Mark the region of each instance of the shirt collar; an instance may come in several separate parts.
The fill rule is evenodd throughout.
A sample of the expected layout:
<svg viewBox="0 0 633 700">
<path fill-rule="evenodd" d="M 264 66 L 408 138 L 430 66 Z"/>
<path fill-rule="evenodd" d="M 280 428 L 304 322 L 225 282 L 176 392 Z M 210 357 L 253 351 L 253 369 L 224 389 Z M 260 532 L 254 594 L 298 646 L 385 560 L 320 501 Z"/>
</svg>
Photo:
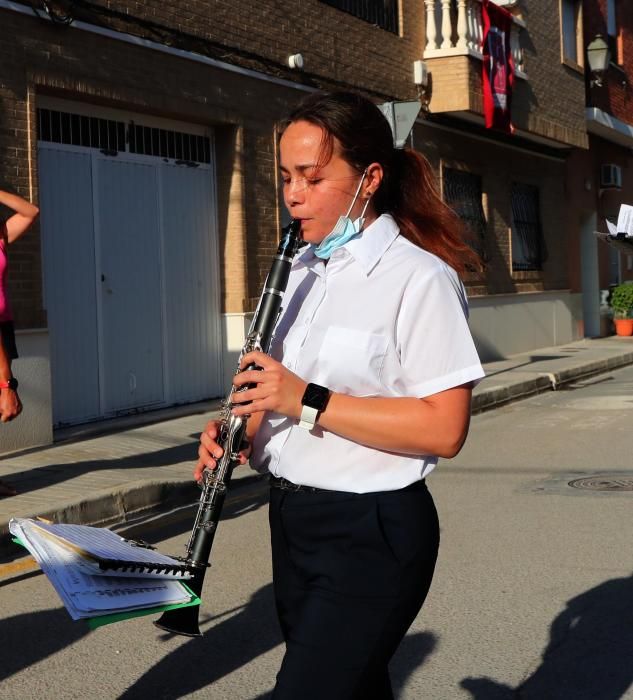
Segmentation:
<svg viewBox="0 0 633 700">
<path fill-rule="evenodd" d="M 342 248 L 346 250 L 362 268 L 366 275 L 370 273 L 399 234 L 399 229 L 391 214 L 382 214 L 359 235 L 347 242 Z M 315 264 L 323 261 L 314 254 L 312 246 L 308 247 L 296 257 L 293 263 L 293 267 L 303 266 L 314 269 Z"/>
</svg>

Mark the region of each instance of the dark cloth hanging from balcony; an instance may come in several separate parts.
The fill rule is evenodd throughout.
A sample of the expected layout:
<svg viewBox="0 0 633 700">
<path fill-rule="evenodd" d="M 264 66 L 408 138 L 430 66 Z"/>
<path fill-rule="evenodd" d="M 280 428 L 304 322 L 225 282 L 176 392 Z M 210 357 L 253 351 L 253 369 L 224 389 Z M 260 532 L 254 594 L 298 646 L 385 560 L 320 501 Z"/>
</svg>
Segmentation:
<svg viewBox="0 0 633 700">
<path fill-rule="evenodd" d="M 511 103 L 514 78 L 514 64 L 510 44 L 510 36 L 513 19 L 511 14 L 506 10 L 487 0 L 483 0 L 482 7 L 483 33 L 482 47 L 483 59 L 483 71 L 482 75 L 485 124 L 487 128 L 496 128 L 511 134 L 514 130 L 511 121 Z"/>
</svg>

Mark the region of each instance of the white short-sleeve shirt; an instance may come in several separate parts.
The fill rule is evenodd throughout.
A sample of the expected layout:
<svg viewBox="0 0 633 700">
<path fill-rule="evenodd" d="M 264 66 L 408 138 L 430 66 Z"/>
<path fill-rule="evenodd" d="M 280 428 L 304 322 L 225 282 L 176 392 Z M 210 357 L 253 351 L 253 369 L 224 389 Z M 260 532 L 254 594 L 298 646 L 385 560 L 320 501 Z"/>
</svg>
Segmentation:
<svg viewBox="0 0 633 700">
<path fill-rule="evenodd" d="M 465 291 L 454 270 L 436 256 L 417 247 L 399 234 L 398 226 L 390 215 L 382 215 L 360 235 L 335 251 L 326 265 L 307 248 L 295 258 L 270 354 L 303 379 L 325 386 L 333 391 L 360 397 L 415 397 L 422 398 L 482 378 L 484 374 L 467 323 L 467 303 Z M 267 412 L 254 441 L 251 462 L 257 470 L 285 478 L 297 484 L 358 493 L 401 489 L 426 476 L 438 462 L 435 455 L 412 456 L 384 451 L 362 445 L 316 426 L 311 432 L 298 426 L 298 420 Z"/>
</svg>

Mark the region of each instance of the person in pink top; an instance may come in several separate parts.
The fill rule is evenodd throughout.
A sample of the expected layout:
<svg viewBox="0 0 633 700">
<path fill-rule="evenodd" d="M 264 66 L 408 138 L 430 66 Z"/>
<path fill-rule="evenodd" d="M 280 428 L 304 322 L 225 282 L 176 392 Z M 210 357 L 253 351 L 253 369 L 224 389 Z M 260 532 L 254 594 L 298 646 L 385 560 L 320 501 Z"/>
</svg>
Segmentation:
<svg viewBox="0 0 633 700">
<path fill-rule="evenodd" d="M 15 340 L 13 317 L 8 297 L 7 281 L 8 273 L 8 246 L 24 234 L 33 223 L 39 212 L 38 208 L 19 196 L 0 190 L 0 204 L 15 212 L 4 222 L 0 223 L 0 422 L 9 422 L 19 415 L 23 408 L 17 390 L 17 380 L 12 374 L 11 368 L 12 360 L 18 356 Z M 15 489 L 0 480 L 0 497 L 15 495 Z"/>
</svg>

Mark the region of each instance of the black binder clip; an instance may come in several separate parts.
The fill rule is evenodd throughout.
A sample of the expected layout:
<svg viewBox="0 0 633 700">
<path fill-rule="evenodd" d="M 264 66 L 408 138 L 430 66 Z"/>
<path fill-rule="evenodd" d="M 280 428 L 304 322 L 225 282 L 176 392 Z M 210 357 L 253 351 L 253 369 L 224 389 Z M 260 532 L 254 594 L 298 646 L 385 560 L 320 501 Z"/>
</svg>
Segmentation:
<svg viewBox="0 0 633 700">
<path fill-rule="evenodd" d="M 133 547 L 137 547 L 151 550 L 155 550 L 157 548 L 142 540 L 137 540 L 133 539 L 121 538 L 126 543 Z"/>
</svg>

